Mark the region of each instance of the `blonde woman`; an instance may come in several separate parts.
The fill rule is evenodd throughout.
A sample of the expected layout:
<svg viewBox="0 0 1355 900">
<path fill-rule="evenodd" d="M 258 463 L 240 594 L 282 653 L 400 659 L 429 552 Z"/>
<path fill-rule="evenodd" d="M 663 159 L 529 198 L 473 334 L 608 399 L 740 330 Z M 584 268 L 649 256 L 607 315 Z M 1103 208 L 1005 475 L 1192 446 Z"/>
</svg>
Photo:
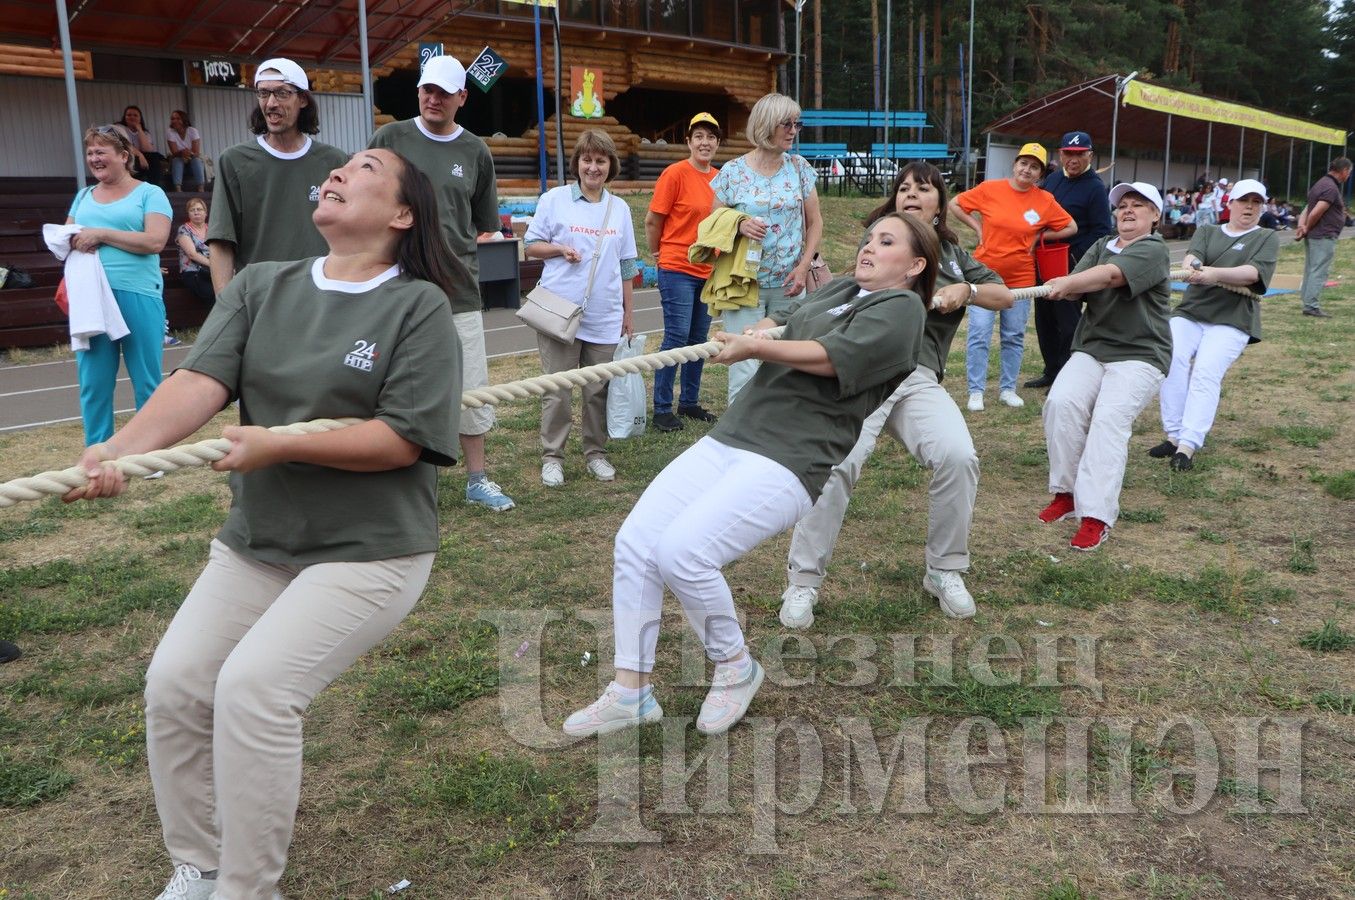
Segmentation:
<svg viewBox="0 0 1355 900">
<path fill-rule="evenodd" d="M 758 271 L 759 296 L 757 305 L 723 313 L 724 330 L 735 335 L 767 316 L 785 312 L 805 290 L 809 269 L 822 237 L 822 220 L 813 169 L 803 157 L 789 152 L 802 128 L 801 109 L 791 98 L 776 92 L 759 98 L 750 115 L 745 134 L 755 149 L 726 164 L 712 182 L 716 207 L 730 207 L 753 217 L 740 223 L 739 230 L 745 237 L 761 242 L 761 259 Z M 728 395 L 730 404 L 757 370 L 759 362 L 749 360 L 729 366 Z"/>
<path fill-rule="evenodd" d="M 632 288 L 638 254 L 629 207 L 604 188 L 619 175 L 620 162 L 613 141 L 604 131 L 585 130 L 576 142 L 568 168 L 576 183 L 556 187 L 540 197 L 534 219 L 526 234 L 526 257 L 546 261 L 539 284 L 585 308 L 575 340 L 568 344 L 537 333 L 543 372 L 552 373 L 611 361 L 620 337 L 632 335 Z M 571 427 L 572 392 L 565 390 L 543 395 L 540 431 L 542 446 L 542 483 L 550 488 L 564 484 L 564 449 Z M 583 386 L 582 440 L 587 472 L 599 481 L 613 481 L 617 473 L 605 455 L 607 382 Z M 590 274 L 595 253 L 598 257 L 590 292 Z"/>
</svg>

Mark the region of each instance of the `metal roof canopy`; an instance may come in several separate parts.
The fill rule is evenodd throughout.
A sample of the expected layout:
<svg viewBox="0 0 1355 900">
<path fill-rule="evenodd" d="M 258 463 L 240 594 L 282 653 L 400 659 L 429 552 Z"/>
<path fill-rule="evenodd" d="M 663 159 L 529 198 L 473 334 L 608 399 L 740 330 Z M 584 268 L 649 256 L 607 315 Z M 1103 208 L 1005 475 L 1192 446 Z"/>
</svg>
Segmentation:
<svg viewBox="0 0 1355 900">
<path fill-rule="evenodd" d="M 255 62 L 281 55 L 314 66 L 348 68 L 380 63 L 435 27 L 459 5 L 445 0 L 316 0 L 70 0 L 68 18 L 71 44 L 75 49 L 189 59 L 205 58 Z M 0 41 L 50 47 L 58 45 L 60 5 L 49 0 L 3 0 L 0 4 Z M 358 40 L 364 4 L 370 55 L 365 61 Z"/>
<path fill-rule="evenodd" d="M 1165 147 L 1184 156 L 1238 158 L 1239 148 L 1244 156 L 1259 157 L 1265 148 L 1274 153 L 1279 147 L 1279 139 L 1267 142 L 1268 131 L 1191 118 L 1184 114 L 1171 115 L 1137 106 L 1122 104 L 1119 110 L 1118 146 L 1160 152 Z M 1118 73 L 1094 79 L 1053 92 L 1030 102 L 989 124 L 983 131 L 989 134 L 1001 133 L 1057 141 L 1069 130 L 1082 130 L 1091 134 L 1094 146 L 1103 149 L 1111 145 L 1115 92 Z"/>
</svg>

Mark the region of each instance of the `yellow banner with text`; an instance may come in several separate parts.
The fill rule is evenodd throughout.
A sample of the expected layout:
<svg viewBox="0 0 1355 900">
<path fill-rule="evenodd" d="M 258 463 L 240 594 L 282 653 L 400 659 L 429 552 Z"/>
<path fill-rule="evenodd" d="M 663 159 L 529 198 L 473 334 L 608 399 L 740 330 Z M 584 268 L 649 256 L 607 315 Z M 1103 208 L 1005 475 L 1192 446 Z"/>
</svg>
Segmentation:
<svg viewBox="0 0 1355 900">
<path fill-rule="evenodd" d="M 1170 114 L 1242 127 L 1305 140 L 1340 146 L 1345 143 L 1345 133 L 1340 130 L 1246 106 L 1208 98 L 1133 80 L 1125 87 L 1124 100 L 1126 104 Z"/>
</svg>

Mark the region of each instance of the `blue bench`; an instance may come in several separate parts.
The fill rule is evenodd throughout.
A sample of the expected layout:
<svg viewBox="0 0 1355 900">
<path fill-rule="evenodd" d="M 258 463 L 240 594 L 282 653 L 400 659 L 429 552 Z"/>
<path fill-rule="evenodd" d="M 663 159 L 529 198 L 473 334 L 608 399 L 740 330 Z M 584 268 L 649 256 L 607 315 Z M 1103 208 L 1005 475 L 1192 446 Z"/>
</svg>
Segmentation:
<svg viewBox="0 0 1355 900">
<path fill-rule="evenodd" d="M 875 143 L 871 145 L 871 155 L 891 159 L 945 159 L 950 156 L 949 149 L 946 143 L 900 143 L 892 142 L 888 144 Z"/>
<path fill-rule="evenodd" d="M 828 127 L 839 126 L 843 127 L 896 128 L 929 128 L 926 112 L 914 110 L 900 111 L 828 109 L 807 109 L 802 111 L 801 119 L 805 127 Z"/>
<path fill-rule="evenodd" d="M 798 153 L 807 159 L 816 160 L 837 158 L 846 156 L 848 152 L 847 143 L 801 143 L 798 147 Z"/>
</svg>

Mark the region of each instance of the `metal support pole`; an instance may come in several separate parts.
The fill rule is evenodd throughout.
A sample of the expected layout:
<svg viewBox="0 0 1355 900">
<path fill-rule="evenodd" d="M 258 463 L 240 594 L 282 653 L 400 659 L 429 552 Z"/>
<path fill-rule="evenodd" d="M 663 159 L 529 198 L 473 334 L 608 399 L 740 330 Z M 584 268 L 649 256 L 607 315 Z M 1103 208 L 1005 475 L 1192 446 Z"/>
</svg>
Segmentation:
<svg viewBox="0 0 1355 900">
<path fill-rule="evenodd" d="M 1292 198 L 1292 172 L 1294 149 L 1295 140 L 1291 138 L 1289 146 L 1287 169 L 1286 198 Z"/>
<path fill-rule="evenodd" d="M 1212 152 L 1212 121 L 1207 124 L 1207 141 L 1205 167 L 1205 180 L 1211 182 L 1215 180 L 1212 174 L 1211 164 Z"/>
<path fill-rule="evenodd" d="M 359 39 L 361 62 L 361 73 L 363 96 L 366 111 L 362 121 L 362 127 L 364 132 L 363 139 L 365 145 L 372 136 L 374 121 L 374 100 L 369 59 L 366 0 L 358 0 L 359 30 Z"/>
<path fill-rule="evenodd" d="M 794 93 L 796 103 L 802 107 L 801 100 L 801 62 L 802 40 L 802 11 L 805 0 L 796 0 L 795 5 L 795 89 Z"/>
<path fill-rule="evenodd" d="M 1243 165 L 1243 161 L 1245 149 L 1245 127 L 1240 128 L 1239 151 L 1236 180 L 1242 179 Z"/>
<path fill-rule="evenodd" d="M 1259 179 L 1264 185 L 1265 179 L 1265 172 L 1267 157 L 1268 133 L 1263 132 L 1263 137 L 1259 173 Z"/>
<path fill-rule="evenodd" d="M 545 194 L 548 188 L 548 168 L 545 131 L 544 98 L 544 86 L 542 56 L 540 6 L 533 3 L 534 33 L 537 89 L 536 100 L 538 119 L 538 156 L 540 193 Z M 564 113 L 557 102 L 557 116 Z"/>
<path fill-rule="evenodd" d="M 561 108 L 561 98 L 566 96 L 562 86 L 562 57 L 560 34 L 561 28 L 560 21 L 559 4 L 552 6 L 556 118 L 556 137 L 557 177 L 561 186 L 567 182 L 564 143 L 563 112 Z"/>
<path fill-rule="evenodd" d="M 1172 116 L 1169 112 L 1167 115 L 1166 136 L 1166 141 L 1164 153 L 1162 187 L 1165 192 L 1170 186 L 1170 177 L 1169 172 L 1171 141 L 1172 123 Z"/>
<path fill-rule="evenodd" d="M 894 155 L 891 145 L 891 117 L 892 113 L 891 98 L 892 40 L 892 0 L 886 0 L 885 30 L 884 81 L 884 130 L 883 135 L 886 159 L 893 159 Z"/>
<path fill-rule="evenodd" d="M 965 117 L 966 126 L 965 130 L 966 138 L 964 150 L 964 159 L 966 175 L 966 186 L 970 185 L 972 167 L 971 163 L 972 151 L 972 103 L 973 81 L 975 1 L 970 0 L 968 36 L 968 62 Z"/>
<path fill-rule="evenodd" d="M 1121 96 L 1124 89 L 1138 74 L 1138 69 L 1121 79 L 1117 74 L 1114 94 L 1112 124 L 1111 161 L 1109 171 L 1111 187 L 1116 184 L 1117 143 L 1118 137 L 1118 114 L 1121 103 Z"/>
<path fill-rule="evenodd" d="M 85 171 L 83 142 L 73 68 L 73 54 L 70 37 L 68 17 L 65 0 L 56 0 L 58 25 L 63 57 L 63 66 L 72 143 L 74 153 L 73 160 L 76 188 L 77 192 L 84 182 Z"/>
</svg>

